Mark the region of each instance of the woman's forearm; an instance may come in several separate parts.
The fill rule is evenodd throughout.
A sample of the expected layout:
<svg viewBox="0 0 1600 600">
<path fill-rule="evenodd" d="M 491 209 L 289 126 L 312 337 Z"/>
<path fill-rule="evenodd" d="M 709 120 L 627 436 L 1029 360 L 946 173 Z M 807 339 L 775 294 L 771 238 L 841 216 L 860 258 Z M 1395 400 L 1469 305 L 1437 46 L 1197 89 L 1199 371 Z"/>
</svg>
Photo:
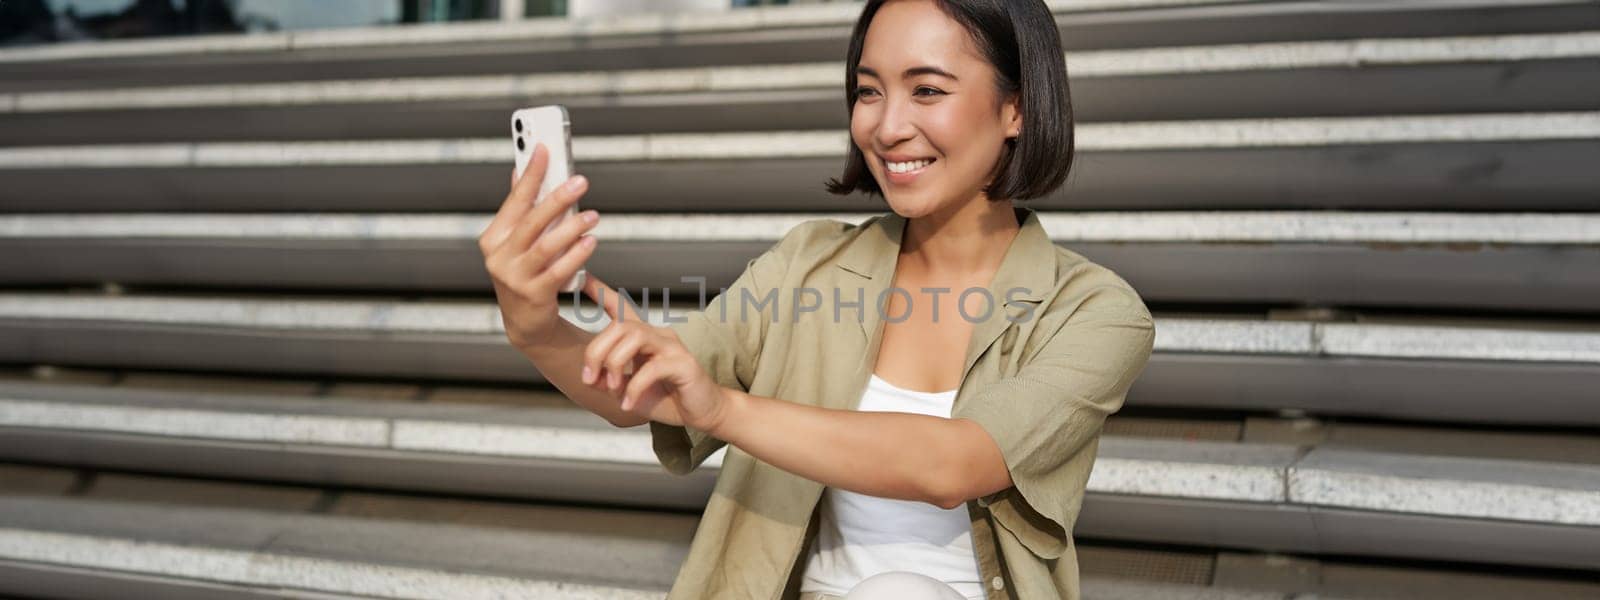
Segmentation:
<svg viewBox="0 0 1600 600">
<path fill-rule="evenodd" d="M 838 410 L 799 404 L 729 389 L 726 412 L 712 435 L 757 458 L 780 469 L 829 486 L 875 497 L 920 501 L 941 506 L 948 501 L 939 487 L 944 466 L 938 448 L 947 434 L 953 433 L 950 419 L 910 413 Z"/>
<path fill-rule="evenodd" d="M 828 409 L 748 394 L 740 390 L 725 388 L 724 413 L 714 431 L 708 433 L 771 465 L 828 486 L 877 497 L 919 501 L 941 506 L 948 501 L 940 484 L 944 479 L 946 437 L 958 434 L 949 419 L 909 413 L 856 411 Z M 563 319 L 539 344 L 518 348 L 539 370 L 549 382 L 579 406 L 622 428 L 646 424 L 650 419 L 622 411 L 619 401 L 602 389 L 585 384 L 581 378 L 584 351 L 595 335 Z"/>
<path fill-rule="evenodd" d="M 602 389 L 585 384 L 581 378 L 585 348 L 596 334 L 587 331 L 564 319 L 559 319 L 554 331 L 539 343 L 518 349 L 523 355 L 529 359 L 548 381 L 579 406 L 605 419 L 617 427 L 631 427 L 647 423 L 647 418 L 627 413 L 621 409 L 619 402 Z"/>
</svg>

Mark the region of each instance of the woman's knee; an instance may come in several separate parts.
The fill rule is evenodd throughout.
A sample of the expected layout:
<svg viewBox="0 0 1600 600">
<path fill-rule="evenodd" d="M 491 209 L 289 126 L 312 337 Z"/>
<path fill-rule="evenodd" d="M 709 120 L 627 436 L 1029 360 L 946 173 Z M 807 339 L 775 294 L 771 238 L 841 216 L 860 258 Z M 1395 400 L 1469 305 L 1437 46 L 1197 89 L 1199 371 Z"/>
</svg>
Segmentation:
<svg viewBox="0 0 1600 600">
<path fill-rule="evenodd" d="M 861 581 L 846 594 L 845 600 L 965 600 L 963 596 L 948 584 L 927 575 L 906 571 L 890 571 L 871 576 Z"/>
</svg>

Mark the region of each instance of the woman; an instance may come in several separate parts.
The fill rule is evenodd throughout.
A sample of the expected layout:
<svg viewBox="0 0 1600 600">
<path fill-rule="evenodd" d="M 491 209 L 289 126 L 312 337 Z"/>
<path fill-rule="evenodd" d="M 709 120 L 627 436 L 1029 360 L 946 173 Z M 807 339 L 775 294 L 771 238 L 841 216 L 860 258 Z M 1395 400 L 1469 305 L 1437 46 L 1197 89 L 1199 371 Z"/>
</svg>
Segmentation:
<svg viewBox="0 0 1600 600">
<path fill-rule="evenodd" d="M 1078 570 L 1071 535 L 1106 416 L 1117 411 L 1152 350 L 1153 320 L 1135 291 L 1114 273 L 1050 242 L 1033 211 L 1011 203 L 1046 195 L 1064 182 L 1072 159 L 1072 123 L 1062 49 L 1053 17 L 1042 1 L 868 0 L 851 38 L 846 76 L 852 145 L 843 178 L 828 183 L 832 193 L 881 195 L 893 211 L 855 224 L 820 218 L 795 226 L 707 307 L 665 327 L 649 326 L 591 272 L 583 290 L 614 318 L 603 332 L 591 335 L 557 316 L 558 289 L 594 250 L 594 210 L 538 236 L 550 221 L 586 190 L 580 175 L 538 207 L 528 207 L 538 176 L 520 180 L 480 240 L 511 342 L 573 401 L 622 428 L 649 423 L 657 456 L 671 473 L 687 474 L 720 447 L 731 446 L 670 599 L 1078 598 Z M 528 172 L 544 173 L 542 147 Z"/>
</svg>

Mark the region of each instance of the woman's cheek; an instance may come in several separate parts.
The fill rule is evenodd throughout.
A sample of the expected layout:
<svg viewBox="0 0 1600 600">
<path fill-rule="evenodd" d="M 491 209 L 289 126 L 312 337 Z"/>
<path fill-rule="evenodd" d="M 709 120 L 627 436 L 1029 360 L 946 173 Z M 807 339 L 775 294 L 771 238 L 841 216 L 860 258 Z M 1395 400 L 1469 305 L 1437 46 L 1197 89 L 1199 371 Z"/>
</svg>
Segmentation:
<svg viewBox="0 0 1600 600">
<path fill-rule="evenodd" d="M 963 124 L 970 124 L 978 122 L 959 114 L 955 111 L 941 107 L 936 110 L 932 110 L 925 113 L 923 133 L 927 136 L 929 144 L 933 145 L 935 152 L 952 147 L 947 141 L 954 140 L 970 139 L 970 132 L 963 131 Z"/>
<path fill-rule="evenodd" d="M 858 115 L 852 120 L 850 133 L 852 141 L 861 152 L 865 155 L 870 155 L 870 148 L 872 148 L 871 137 L 872 126 Z"/>
</svg>

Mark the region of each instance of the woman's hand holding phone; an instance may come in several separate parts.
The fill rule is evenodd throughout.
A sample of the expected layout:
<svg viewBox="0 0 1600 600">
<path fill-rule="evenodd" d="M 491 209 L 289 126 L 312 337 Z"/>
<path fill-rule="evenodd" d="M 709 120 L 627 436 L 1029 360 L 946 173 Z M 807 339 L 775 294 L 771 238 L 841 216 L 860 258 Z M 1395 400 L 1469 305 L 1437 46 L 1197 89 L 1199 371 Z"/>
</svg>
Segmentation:
<svg viewBox="0 0 1600 600">
<path fill-rule="evenodd" d="M 571 177 L 535 206 L 535 201 L 547 168 L 550 152 L 542 144 L 536 144 L 529 167 L 519 181 L 514 175 L 511 190 L 492 220 L 479 237 L 478 242 L 494 287 L 508 339 L 516 348 L 525 348 L 547 337 L 546 333 L 562 318 L 558 314 L 560 290 L 584 264 L 598 243 L 592 235 L 585 235 L 598 222 L 598 214 L 591 209 L 578 214 L 580 218 L 568 219 L 541 235 L 550 224 L 576 203 L 587 190 L 587 179 L 581 175 Z"/>
<path fill-rule="evenodd" d="M 509 341 L 517 349 L 528 349 L 547 339 L 562 319 L 559 310 L 561 290 L 593 253 L 598 241 L 586 233 L 597 223 L 598 214 L 588 209 L 544 232 L 588 190 L 586 177 L 573 176 L 535 205 L 550 154 L 542 143 L 536 144 L 527 169 L 519 180 L 513 172 L 511 191 L 478 239 Z M 627 412 L 672 425 L 685 425 L 710 432 L 719 424 L 731 397 L 699 364 L 670 328 L 651 326 L 618 294 L 591 272 L 584 278 L 581 290 L 604 308 L 613 321 L 590 341 L 584 352 L 585 384 L 610 393 Z"/>
</svg>

